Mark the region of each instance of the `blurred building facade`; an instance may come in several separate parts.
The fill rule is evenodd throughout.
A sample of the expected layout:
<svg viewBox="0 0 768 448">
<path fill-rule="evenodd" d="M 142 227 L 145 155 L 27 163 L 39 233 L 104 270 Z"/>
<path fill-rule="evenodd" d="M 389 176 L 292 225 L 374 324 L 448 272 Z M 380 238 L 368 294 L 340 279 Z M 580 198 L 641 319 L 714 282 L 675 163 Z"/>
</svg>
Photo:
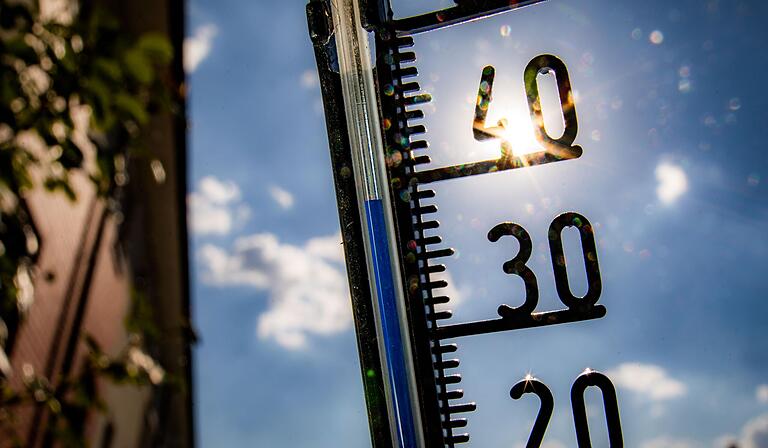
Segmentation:
<svg viewBox="0 0 768 448">
<path fill-rule="evenodd" d="M 32 192 L 27 199 L 27 207 L 39 237 L 39 253 L 34 281 L 34 300 L 17 328 L 10 327 L 4 350 L 10 364 L 9 380 L 19 386 L 25 374 L 34 373 L 51 380 L 53 384 L 82 368 L 87 352 L 84 336 L 91 335 L 107 353 L 115 355 L 127 346 L 129 335 L 125 326 L 126 316 L 136 311 L 137 306 L 147 306 L 156 335 L 145 343 L 146 352 L 160 364 L 171 381 L 152 386 L 116 385 L 99 380 L 100 395 L 106 403 L 106 412 L 94 411 L 85 416 L 86 438 L 93 447 L 190 447 L 194 445 L 192 398 L 191 345 L 194 339 L 190 324 L 186 218 L 186 167 L 184 107 L 177 115 L 158 114 L 148 127 L 147 142 L 153 162 L 144 157 L 130 162 L 129 178 L 118 207 L 96 195 L 92 184 L 83 176 L 73 178 L 79 200 L 72 202 L 60 195 L 39 191 Z M 148 31 L 162 32 L 173 43 L 175 53 L 171 76 L 177 87 L 183 91 L 184 77 L 181 54 L 184 31 L 184 9 L 182 0 L 97 0 L 96 4 L 112 11 L 127 32 L 138 34 Z M 51 417 L 49 408 L 41 405 L 23 411 L 19 430 L 29 447 L 58 446 L 43 435 Z"/>
</svg>

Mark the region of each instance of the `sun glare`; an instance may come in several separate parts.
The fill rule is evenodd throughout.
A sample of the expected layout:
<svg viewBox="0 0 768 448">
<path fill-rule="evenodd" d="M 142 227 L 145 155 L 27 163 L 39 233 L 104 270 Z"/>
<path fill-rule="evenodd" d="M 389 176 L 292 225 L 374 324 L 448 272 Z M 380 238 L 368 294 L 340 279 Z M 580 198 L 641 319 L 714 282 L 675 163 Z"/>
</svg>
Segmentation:
<svg viewBox="0 0 768 448">
<path fill-rule="evenodd" d="M 541 151 L 543 149 L 534 137 L 532 127 L 526 113 L 524 117 L 516 117 L 510 122 L 506 124 L 503 136 L 503 141 L 511 148 L 513 156 L 520 156 Z"/>
<path fill-rule="evenodd" d="M 527 110 L 509 110 L 509 109 L 488 120 L 489 123 L 496 123 L 504 128 L 498 139 L 494 139 L 486 142 L 482 142 L 484 153 L 489 158 L 498 158 L 502 156 L 504 149 L 509 148 L 513 156 L 519 156 L 542 151 L 543 149 L 540 143 L 535 138 L 529 114 Z"/>
</svg>

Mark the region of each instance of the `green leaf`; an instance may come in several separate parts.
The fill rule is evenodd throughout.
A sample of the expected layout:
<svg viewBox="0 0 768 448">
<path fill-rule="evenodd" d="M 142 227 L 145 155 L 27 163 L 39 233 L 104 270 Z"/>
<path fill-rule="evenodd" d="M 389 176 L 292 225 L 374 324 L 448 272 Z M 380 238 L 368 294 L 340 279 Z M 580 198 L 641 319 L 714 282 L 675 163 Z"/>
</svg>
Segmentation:
<svg viewBox="0 0 768 448">
<path fill-rule="evenodd" d="M 128 114 L 139 123 L 144 125 L 148 120 L 148 115 L 143 104 L 135 98 L 123 92 L 116 94 L 114 102 L 116 107 L 120 110 Z"/>
<path fill-rule="evenodd" d="M 154 80 L 155 72 L 150 60 L 140 48 L 135 47 L 125 52 L 123 57 L 128 73 L 137 81 L 142 84 L 148 85 Z"/>
<path fill-rule="evenodd" d="M 110 112 L 110 100 L 112 93 L 106 84 L 97 78 L 90 78 L 83 81 L 82 86 L 81 96 L 85 103 L 91 107 L 92 111 L 92 118 L 98 127 L 103 129 L 108 127 L 111 121 Z"/>
<path fill-rule="evenodd" d="M 122 80 L 123 76 L 123 71 L 118 62 L 112 59 L 104 58 L 105 57 L 100 57 L 95 59 L 94 63 L 94 69 L 100 74 L 104 75 L 112 81 L 118 82 Z"/>
<path fill-rule="evenodd" d="M 143 51 L 145 55 L 146 55 L 156 63 L 161 65 L 165 65 L 169 63 L 173 57 L 173 48 L 169 40 L 163 34 L 150 32 L 142 35 L 137 42 L 137 47 Z"/>
</svg>

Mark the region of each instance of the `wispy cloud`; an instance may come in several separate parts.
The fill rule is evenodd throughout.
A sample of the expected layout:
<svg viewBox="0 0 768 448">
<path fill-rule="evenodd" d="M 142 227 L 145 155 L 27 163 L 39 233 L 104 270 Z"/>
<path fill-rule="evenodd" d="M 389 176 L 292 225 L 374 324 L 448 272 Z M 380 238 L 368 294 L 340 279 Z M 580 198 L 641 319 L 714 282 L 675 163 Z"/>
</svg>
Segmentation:
<svg viewBox="0 0 768 448">
<path fill-rule="evenodd" d="M 213 24 L 205 24 L 196 28 L 192 36 L 185 38 L 183 45 L 184 68 L 187 73 L 193 73 L 199 65 L 210 53 L 212 46 L 213 40 L 218 33 L 218 28 Z"/>
<path fill-rule="evenodd" d="M 341 239 L 339 234 L 311 239 L 301 246 L 281 243 L 274 234 L 262 233 L 239 238 L 231 251 L 212 245 L 206 245 L 201 248 L 199 258 L 204 267 L 203 281 L 209 284 L 221 286 L 244 286 L 269 292 L 269 304 L 267 310 L 259 316 L 256 331 L 259 338 L 273 340 L 278 344 L 288 349 L 295 350 L 306 348 L 310 335 L 332 335 L 351 328 L 351 314 L 347 283 L 344 272 Z"/>
<path fill-rule="evenodd" d="M 230 181 L 224 181 L 208 175 L 200 180 L 196 191 L 188 195 L 187 199 L 189 210 L 189 220 L 191 231 L 198 235 L 206 235 L 210 234 L 223 235 L 229 234 L 235 224 L 243 222 L 248 218 L 250 211 L 248 207 L 240 203 L 241 193 L 237 185 Z"/>
<path fill-rule="evenodd" d="M 749 421 L 743 428 L 740 447 L 743 448 L 768 448 L 768 414 L 764 414 Z"/>
<path fill-rule="evenodd" d="M 732 435 L 725 435 L 718 438 L 714 443 L 714 448 L 729 448 L 735 446 L 742 448 L 768 448 L 768 414 L 762 414 L 750 420 L 743 426 L 740 437 Z"/>
<path fill-rule="evenodd" d="M 761 384 L 756 388 L 756 392 L 755 393 L 757 401 L 762 404 L 768 404 L 768 384 Z"/>
<path fill-rule="evenodd" d="M 653 364 L 631 363 L 623 363 L 605 373 L 615 382 L 618 387 L 631 391 L 653 401 L 662 401 L 680 397 L 687 393 L 687 386 L 683 383 L 669 376 L 667 372 L 661 367 Z"/>
<path fill-rule="evenodd" d="M 316 70 L 312 69 L 308 69 L 301 73 L 300 80 L 300 84 L 303 88 L 308 89 L 312 89 L 319 86 L 319 78 Z"/>
<path fill-rule="evenodd" d="M 659 200 L 665 204 L 670 205 L 677 201 L 688 189 L 688 179 L 684 170 L 680 167 L 666 162 L 662 162 L 656 167 L 655 172 L 656 178 L 658 182 L 656 193 Z"/>
<path fill-rule="evenodd" d="M 271 197 L 282 209 L 287 210 L 292 208 L 295 202 L 294 197 L 290 192 L 276 185 L 269 186 L 269 192 Z"/>
</svg>

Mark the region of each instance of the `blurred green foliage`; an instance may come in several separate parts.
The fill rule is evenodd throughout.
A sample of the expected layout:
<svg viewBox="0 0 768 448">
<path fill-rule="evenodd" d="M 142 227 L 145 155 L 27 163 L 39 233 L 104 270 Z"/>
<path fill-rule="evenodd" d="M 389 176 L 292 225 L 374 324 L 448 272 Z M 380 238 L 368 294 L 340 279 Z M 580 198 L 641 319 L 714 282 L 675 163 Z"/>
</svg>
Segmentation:
<svg viewBox="0 0 768 448">
<path fill-rule="evenodd" d="M 83 447 L 88 445 L 85 436 L 86 418 L 89 412 L 96 411 L 104 412 L 109 411 L 99 394 L 98 379 L 104 379 L 116 385 L 132 385 L 136 386 L 155 385 L 172 381 L 154 359 L 145 353 L 141 346 L 141 337 L 134 335 L 127 346 L 116 356 L 108 356 L 93 338 L 87 337 L 88 355 L 84 364 L 77 374 L 62 379 L 55 385 L 45 378 L 36 375 L 31 371 L 22 371 L 23 389 L 16 390 L 6 385 L 0 388 L 0 439 L 6 446 L 21 447 L 25 446 L 23 435 L 18 433 L 18 409 L 33 404 L 46 407 L 51 416 L 46 431 L 49 438 L 64 447 Z"/>
<path fill-rule="evenodd" d="M 142 129 L 157 110 L 174 110 L 174 84 L 169 78 L 167 68 L 173 56 L 173 48 L 164 35 L 149 33 L 134 37 L 122 31 L 117 20 L 101 10 L 83 8 L 66 20 L 43 20 L 36 1 L 0 0 L 0 350 L 6 336 L 13 333 L 33 298 L 34 265 L 40 244 L 24 195 L 37 187 L 61 193 L 73 201 L 78 197 L 71 178 L 75 172 L 86 173 L 98 194 L 109 200 L 127 182 L 126 157 L 144 152 Z M 155 384 L 162 369 L 140 351 L 140 337 L 136 335 L 125 351 L 115 358 L 108 358 L 93 340 L 89 340 L 90 355 L 85 367 L 76 377 L 58 380 L 55 385 L 31 372 L 24 372 L 24 390 L 15 391 L 0 380 L 0 439 L 13 440 L 14 408 L 31 403 L 47 406 L 54 417 L 52 428 L 57 440 L 68 446 L 82 446 L 85 410 L 103 408 L 95 387 L 95 377 L 105 377 L 120 383 Z M 146 304 L 139 304 L 139 318 L 132 317 L 126 322 L 128 332 L 146 333 L 150 319 Z"/>
</svg>

